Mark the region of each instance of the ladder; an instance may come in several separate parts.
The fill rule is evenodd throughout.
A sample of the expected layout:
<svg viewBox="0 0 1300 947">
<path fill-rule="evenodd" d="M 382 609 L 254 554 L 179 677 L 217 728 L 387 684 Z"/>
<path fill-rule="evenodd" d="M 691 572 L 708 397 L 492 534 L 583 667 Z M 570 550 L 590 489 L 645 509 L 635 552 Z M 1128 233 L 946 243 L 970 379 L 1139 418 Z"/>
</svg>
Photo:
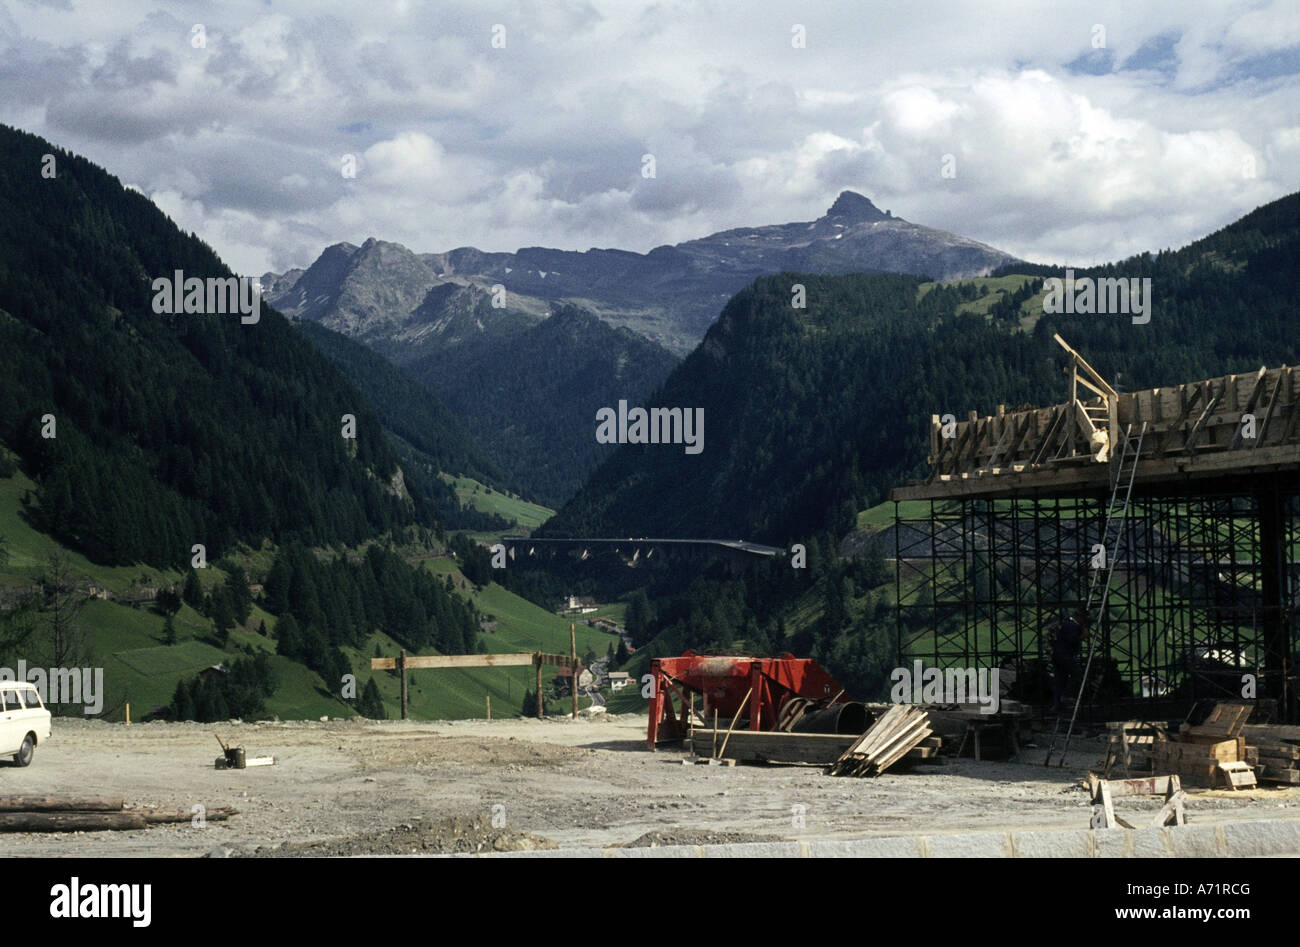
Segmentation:
<svg viewBox="0 0 1300 947">
<path fill-rule="evenodd" d="M 1143 422 L 1134 439 L 1132 423 L 1127 427 L 1117 463 L 1102 536 L 1102 549 L 1105 560 L 1101 567 L 1093 571 L 1083 615 L 1086 627 L 1090 625 L 1095 603 L 1098 620 L 1104 615 L 1114 570 L 1120 556 L 1126 518 L 1147 424 Z M 1058 766 L 1063 766 L 1078 713 L 1085 691 L 1096 648 L 1097 635 L 1090 633 L 1087 659 L 1080 679 L 1078 692 L 1070 717 Z M 1063 715 L 1058 713 L 1044 766 L 1049 765 L 1055 751 Z"/>
</svg>

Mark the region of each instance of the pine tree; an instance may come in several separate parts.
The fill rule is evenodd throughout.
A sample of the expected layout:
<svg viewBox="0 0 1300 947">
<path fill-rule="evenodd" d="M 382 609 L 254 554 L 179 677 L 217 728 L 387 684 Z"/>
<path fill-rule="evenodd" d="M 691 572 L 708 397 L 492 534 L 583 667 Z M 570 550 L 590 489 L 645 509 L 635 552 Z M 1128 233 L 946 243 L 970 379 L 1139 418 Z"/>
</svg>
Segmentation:
<svg viewBox="0 0 1300 947">
<path fill-rule="evenodd" d="M 190 568 L 187 573 L 183 588 L 182 597 L 185 602 L 197 610 L 201 610 L 203 595 L 202 586 L 194 569 Z"/>
<path fill-rule="evenodd" d="M 369 677 L 357 704 L 357 711 L 360 715 L 369 719 L 387 719 L 387 715 L 380 692 L 374 678 Z"/>
<path fill-rule="evenodd" d="M 242 626 L 247 620 L 251 613 L 253 604 L 251 592 L 248 586 L 247 575 L 241 567 L 233 566 L 228 572 L 225 584 L 235 623 Z"/>
<path fill-rule="evenodd" d="M 223 585 L 215 589 L 211 597 L 211 616 L 218 641 L 221 647 L 225 647 L 228 641 L 230 631 L 235 622 L 227 591 Z"/>
<path fill-rule="evenodd" d="M 165 619 L 163 631 L 163 643 L 166 645 L 174 645 L 177 640 L 177 633 L 173 617 L 170 613 Z"/>
<path fill-rule="evenodd" d="M 184 680 L 180 680 L 177 684 L 170 708 L 170 719 L 175 720 L 195 720 L 194 708 L 189 688 Z"/>
<path fill-rule="evenodd" d="M 280 618 L 276 625 L 275 634 L 277 641 L 277 653 L 292 658 L 297 658 L 302 652 L 302 638 L 297 621 L 292 614 L 287 614 Z"/>
</svg>

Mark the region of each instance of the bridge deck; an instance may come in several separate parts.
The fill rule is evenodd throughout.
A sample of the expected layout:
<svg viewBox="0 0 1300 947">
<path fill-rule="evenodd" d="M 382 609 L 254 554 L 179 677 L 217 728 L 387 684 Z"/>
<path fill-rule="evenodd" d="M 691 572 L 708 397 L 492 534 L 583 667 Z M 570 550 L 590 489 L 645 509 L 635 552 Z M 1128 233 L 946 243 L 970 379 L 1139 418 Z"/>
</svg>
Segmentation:
<svg viewBox="0 0 1300 947">
<path fill-rule="evenodd" d="M 940 499 L 967 496 L 995 497 L 1069 495 L 1105 490 L 1127 429 L 1147 425 L 1135 479 L 1136 489 L 1174 485 L 1195 480 L 1236 478 L 1293 471 L 1300 486 L 1300 372 L 1288 366 L 1129 393 L 1115 393 L 1072 349 L 1070 353 L 1071 397 L 1065 404 L 1042 408 L 1026 407 L 981 418 L 973 411 L 967 421 L 943 423 L 937 414 L 931 420 L 930 475 L 890 491 L 893 500 Z M 1087 399 L 1080 396 L 1080 386 L 1097 394 Z"/>
<path fill-rule="evenodd" d="M 559 538 L 516 536 L 502 536 L 502 543 L 508 546 L 533 546 L 560 545 L 589 547 L 600 545 L 618 548 L 644 548 L 658 546 L 687 546 L 712 547 L 767 557 L 785 554 L 785 549 L 739 540 L 728 540 L 701 538 L 649 538 L 645 537 L 607 538 Z"/>
</svg>

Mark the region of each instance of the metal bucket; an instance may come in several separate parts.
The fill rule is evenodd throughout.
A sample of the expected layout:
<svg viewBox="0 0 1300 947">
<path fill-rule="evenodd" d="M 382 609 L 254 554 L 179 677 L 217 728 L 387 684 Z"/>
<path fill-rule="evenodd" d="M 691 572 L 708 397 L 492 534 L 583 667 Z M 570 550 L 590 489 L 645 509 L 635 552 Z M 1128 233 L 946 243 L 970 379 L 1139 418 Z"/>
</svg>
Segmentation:
<svg viewBox="0 0 1300 947">
<path fill-rule="evenodd" d="M 244 748 L 240 747 L 232 747 L 225 750 L 225 755 L 227 763 L 230 768 L 241 769 L 246 768 L 246 753 Z"/>
</svg>

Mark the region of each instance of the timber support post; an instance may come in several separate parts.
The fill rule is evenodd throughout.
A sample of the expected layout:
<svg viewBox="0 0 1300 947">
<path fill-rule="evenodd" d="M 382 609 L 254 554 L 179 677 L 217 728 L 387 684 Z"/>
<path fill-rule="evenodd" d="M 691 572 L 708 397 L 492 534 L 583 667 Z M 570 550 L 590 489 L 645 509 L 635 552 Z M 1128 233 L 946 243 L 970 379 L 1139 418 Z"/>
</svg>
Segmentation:
<svg viewBox="0 0 1300 947">
<path fill-rule="evenodd" d="M 408 719 L 408 696 L 406 666 L 406 653 L 403 648 L 399 653 L 397 660 L 397 669 L 399 670 L 400 682 L 400 703 L 401 719 L 405 720 Z"/>
<path fill-rule="evenodd" d="M 578 670 L 576 650 L 576 639 L 575 624 L 571 622 L 570 627 L 571 656 L 572 662 L 570 669 L 571 673 L 572 718 L 576 720 L 578 712 Z"/>
</svg>

